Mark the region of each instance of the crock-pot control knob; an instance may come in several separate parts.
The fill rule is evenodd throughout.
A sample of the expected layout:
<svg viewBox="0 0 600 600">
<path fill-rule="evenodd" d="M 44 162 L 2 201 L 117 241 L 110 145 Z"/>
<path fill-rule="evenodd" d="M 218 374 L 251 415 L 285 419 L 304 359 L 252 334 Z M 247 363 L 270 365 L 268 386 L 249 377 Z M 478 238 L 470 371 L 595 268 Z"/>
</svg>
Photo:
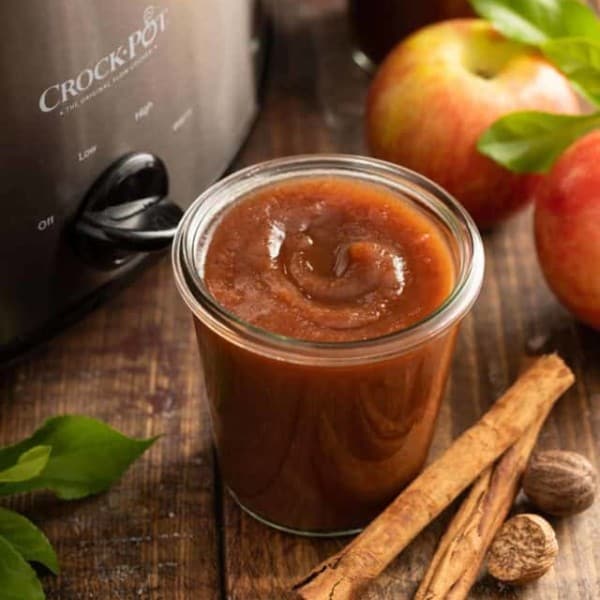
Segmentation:
<svg viewBox="0 0 600 600">
<path fill-rule="evenodd" d="M 138 253 L 164 249 L 172 240 L 182 213 L 181 209 L 167 199 L 168 189 L 168 176 L 164 163 L 157 157 L 148 153 L 132 153 L 121 158 L 105 171 L 94 184 L 86 197 L 82 211 L 75 224 L 75 241 L 81 255 L 89 262 L 101 268 L 117 268 Z"/>
</svg>

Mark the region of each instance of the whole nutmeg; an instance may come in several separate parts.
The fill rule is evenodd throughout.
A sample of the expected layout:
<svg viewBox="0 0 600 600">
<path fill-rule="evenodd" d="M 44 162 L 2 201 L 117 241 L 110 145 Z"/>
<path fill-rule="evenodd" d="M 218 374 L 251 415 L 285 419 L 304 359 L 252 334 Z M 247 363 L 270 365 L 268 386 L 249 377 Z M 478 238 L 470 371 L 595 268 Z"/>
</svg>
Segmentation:
<svg viewBox="0 0 600 600">
<path fill-rule="evenodd" d="M 583 456 L 575 452 L 556 450 L 537 452 L 531 458 L 524 474 L 522 483 L 524 492 L 532 503 L 543 512 L 556 516 L 569 516 L 583 511 L 593 504 L 597 487 L 597 473 L 591 463 Z"/>
<path fill-rule="evenodd" d="M 539 578 L 549 570 L 553 564 L 558 553 L 558 545 L 554 531 L 551 525 L 540 516 L 532 514 L 520 514 L 505 522 L 491 544 L 488 556 L 488 571 L 492 576 L 501 581 L 515 585 L 521 585 Z"/>
</svg>

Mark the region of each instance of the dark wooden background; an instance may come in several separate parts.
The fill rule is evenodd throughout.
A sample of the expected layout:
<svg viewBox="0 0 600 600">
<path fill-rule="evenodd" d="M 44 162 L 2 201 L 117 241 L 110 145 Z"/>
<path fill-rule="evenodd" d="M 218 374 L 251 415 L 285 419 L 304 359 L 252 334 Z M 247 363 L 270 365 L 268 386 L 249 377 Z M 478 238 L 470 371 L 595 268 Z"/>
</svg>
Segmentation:
<svg viewBox="0 0 600 600">
<path fill-rule="evenodd" d="M 342 545 L 344 540 L 308 540 L 272 531 L 242 514 L 223 490 L 212 447 L 206 408 L 200 393 L 200 376 L 191 321 L 174 288 L 169 262 L 166 257 L 122 293 L 23 362 L 0 374 L 0 443 L 8 443 L 31 433 L 46 417 L 59 413 L 82 413 L 104 419 L 130 435 L 147 436 L 162 433 L 166 435 L 109 494 L 73 503 L 61 503 L 46 495 L 22 497 L 11 503 L 41 525 L 57 547 L 63 570 L 61 577 L 43 579 L 50 599 L 214 599 L 253 600 L 282 598 L 289 583 Z M 600 452 L 600 335 L 579 325 L 559 307 L 544 285 L 535 258 L 528 213 L 485 236 L 487 271 L 484 289 L 474 312 L 463 325 L 432 454 L 437 455 L 515 379 L 524 356 L 557 348 L 578 375 L 577 385 L 559 402 L 540 439 L 542 447 L 578 450 L 596 462 Z M 364 152 L 361 129 L 363 99 L 369 78 L 351 63 L 348 36 L 341 0 L 278 0 L 271 2 L 275 20 L 275 43 L 263 113 L 237 163 L 243 165 L 278 156 L 308 152 Z M 579 517 L 555 521 L 561 549 L 556 567 L 538 582 L 520 590 L 503 587 L 484 577 L 471 592 L 474 599 L 594 600 L 600 598 L 600 502 Z M 411 597 L 451 511 L 434 523 L 400 556 L 364 598 L 397 600 Z"/>
</svg>

